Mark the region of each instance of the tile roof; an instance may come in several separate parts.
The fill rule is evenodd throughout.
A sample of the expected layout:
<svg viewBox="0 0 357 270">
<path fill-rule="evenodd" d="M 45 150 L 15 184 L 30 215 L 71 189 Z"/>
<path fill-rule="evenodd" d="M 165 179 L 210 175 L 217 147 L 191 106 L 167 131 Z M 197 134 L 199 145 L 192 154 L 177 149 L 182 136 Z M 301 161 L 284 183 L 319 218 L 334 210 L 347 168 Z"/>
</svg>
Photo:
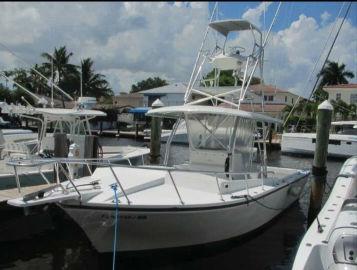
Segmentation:
<svg viewBox="0 0 357 270">
<path fill-rule="evenodd" d="M 345 88 L 343 89 L 350 88 L 357 88 L 357 83 L 355 84 L 347 84 L 331 85 L 327 85 L 322 88 L 340 88 L 338 89 L 342 88 L 340 89 Z"/>
</svg>

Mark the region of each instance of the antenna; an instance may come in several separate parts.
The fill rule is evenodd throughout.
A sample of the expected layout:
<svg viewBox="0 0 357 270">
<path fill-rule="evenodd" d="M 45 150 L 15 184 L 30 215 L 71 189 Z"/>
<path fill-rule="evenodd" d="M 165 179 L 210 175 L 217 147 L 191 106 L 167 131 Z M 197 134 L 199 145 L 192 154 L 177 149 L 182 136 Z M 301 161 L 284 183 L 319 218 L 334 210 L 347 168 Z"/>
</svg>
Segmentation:
<svg viewBox="0 0 357 270">
<path fill-rule="evenodd" d="M 80 97 L 84 96 L 83 95 L 82 89 L 83 91 L 82 82 L 83 70 L 83 66 L 82 61 L 81 59 L 81 65 L 80 80 Z"/>
<path fill-rule="evenodd" d="M 21 96 L 21 99 L 29 106 L 34 107 L 23 97 L 25 96 Z"/>
<path fill-rule="evenodd" d="M 42 78 L 46 80 L 46 81 L 51 83 L 54 87 L 68 98 L 73 101 L 74 99 L 68 94 L 58 86 L 52 82 L 45 76 L 37 70 L 35 68 L 31 67 L 29 68 L 32 70 Z M 24 60 L 20 57 L 18 56 L 13 52 L 6 46 L 0 42 L 0 46 L 4 48 L 13 55 L 27 65 L 29 65 L 29 63 Z"/>
<path fill-rule="evenodd" d="M 53 83 L 54 77 L 53 79 L 54 74 L 53 61 L 53 57 L 51 54 L 51 105 L 52 109 L 54 106 L 53 91 Z"/>
<path fill-rule="evenodd" d="M 27 93 L 36 99 L 38 104 L 44 104 L 42 105 L 46 106 L 48 102 L 44 98 L 40 98 L 36 95 L 34 94 L 30 91 L 21 85 L 4 74 L 4 72 L 0 72 L 0 75 L 4 77 L 20 88 Z"/>
</svg>

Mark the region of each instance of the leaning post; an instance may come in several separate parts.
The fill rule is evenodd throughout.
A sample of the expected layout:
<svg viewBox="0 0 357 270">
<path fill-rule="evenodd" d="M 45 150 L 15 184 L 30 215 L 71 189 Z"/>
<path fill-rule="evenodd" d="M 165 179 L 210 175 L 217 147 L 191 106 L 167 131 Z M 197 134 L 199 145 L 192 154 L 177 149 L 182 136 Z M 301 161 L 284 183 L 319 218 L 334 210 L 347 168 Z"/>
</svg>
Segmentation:
<svg viewBox="0 0 357 270">
<path fill-rule="evenodd" d="M 316 137 L 316 143 L 313 163 L 312 170 L 312 175 L 313 177 L 311 185 L 310 201 L 309 205 L 308 218 L 308 226 L 310 226 L 313 221 L 316 217 L 321 208 L 323 194 L 325 189 L 326 177 L 327 173 L 326 164 L 328 150 L 329 138 L 329 132 L 331 125 L 332 114 L 333 108 L 329 101 L 326 100 L 318 106 L 317 120 Z"/>
<path fill-rule="evenodd" d="M 161 136 L 161 129 L 162 119 L 159 117 L 152 117 L 151 122 L 151 128 L 150 149 L 150 163 L 153 164 L 159 164 L 160 160 L 160 156 Z M 152 109 L 163 107 L 165 105 L 159 100 L 161 99 L 158 99 L 152 103 Z"/>
</svg>

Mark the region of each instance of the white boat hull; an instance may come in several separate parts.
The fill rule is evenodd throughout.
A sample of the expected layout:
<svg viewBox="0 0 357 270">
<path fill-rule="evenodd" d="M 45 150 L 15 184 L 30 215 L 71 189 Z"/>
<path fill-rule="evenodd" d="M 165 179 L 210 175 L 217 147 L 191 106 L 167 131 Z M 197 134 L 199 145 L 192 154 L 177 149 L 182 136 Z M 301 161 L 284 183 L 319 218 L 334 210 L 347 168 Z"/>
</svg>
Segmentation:
<svg viewBox="0 0 357 270">
<path fill-rule="evenodd" d="M 117 245 L 119 251 L 130 251 L 147 250 L 188 246 L 210 243 L 237 237 L 257 229 L 268 222 L 298 199 L 308 176 L 304 175 L 293 182 L 271 192 L 258 199 L 258 203 L 254 201 L 241 201 L 237 203 L 222 204 L 214 206 L 204 206 L 193 208 L 184 207 L 158 208 L 119 208 L 119 224 L 118 229 L 119 233 Z M 66 203 L 60 205 L 85 232 L 95 248 L 101 253 L 112 252 L 113 245 L 115 212 L 114 208 L 95 206 L 75 205 Z M 261 205 L 276 208 L 273 210 Z M 291 192 L 295 189 L 299 192 Z"/>
<path fill-rule="evenodd" d="M 315 151 L 316 143 L 316 134 L 292 133 L 282 134 L 281 149 L 282 153 L 313 155 Z M 333 157 L 338 157 L 347 158 L 352 156 L 357 153 L 357 136 L 351 135 L 330 135 L 330 141 L 328 147 L 328 156 Z"/>
<path fill-rule="evenodd" d="M 347 160 L 342 167 L 331 192 L 326 202 L 317 217 L 308 229 L 301 242 L 295 257 L 294 263 L 292 269 L 297 270 L 321 269 L 350 270 L 357 269 L 357 259 L 356 255 L 357 247 L 356 245 L 357 233 L 357 155 Z M 322 226 L 319 231 L 319 224 Z M 344 243 L 340 246 L 339 242 Z M 338 241 L 345 239 L 345 241 Z"/>
</svg>

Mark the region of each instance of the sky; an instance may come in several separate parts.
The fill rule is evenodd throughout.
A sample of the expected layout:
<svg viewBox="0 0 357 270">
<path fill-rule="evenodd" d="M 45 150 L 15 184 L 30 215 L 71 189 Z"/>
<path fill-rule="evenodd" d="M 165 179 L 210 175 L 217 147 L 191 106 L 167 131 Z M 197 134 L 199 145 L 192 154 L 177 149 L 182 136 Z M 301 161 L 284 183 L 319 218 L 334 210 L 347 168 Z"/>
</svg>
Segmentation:
<svg viewBox="0 0 357 270">
<path fill-rule="evenodd" d="M 128 92 L 133 84 L 152 76 L 158 76 L 172 82 L 188 82 L 214 3 L 210 2 L 33 2 L 0 2 L 0 43 L 5 45 L 29 64 L 26 65 L 0 46 L 0 70 L 23 67 L 42 62 L 41 53 L 53 51 L 55 47 L 66 46 L 68 51 L 73 52 L 72 63 L 79 64 L 81 59 L 89 57 L 94 60 L 96 71 L 105 75 L 115 93 Z M 336 20 L 341 21 L 347 6 L 347 1 L 338 19 L 337 17 L 343 2 L 283 2 L 272 30 L 265 51 L 264 76 L 265 82 L 304 96 L 308 95 L 315 80 L 316 74 L 321 67 L 337 28 L 333 28 Z M 218 2 L 218 19 L 247 19 L 259 27 L 266 34 L 278 6 L 278 2 Z M 330 56 L 330 60 L 346 64 L 346 69 L 353 71 L 357 76 L 357 2 L 353 4 Z M 247 44 L 246 36 L 242 35 L 235 40 L 240 44 Z M 324 51 L 322 50 L 332 28 L 335 30 L 329 40 Z M 320 63 L 314 68 L 316 62 Z"/>
</svg>

